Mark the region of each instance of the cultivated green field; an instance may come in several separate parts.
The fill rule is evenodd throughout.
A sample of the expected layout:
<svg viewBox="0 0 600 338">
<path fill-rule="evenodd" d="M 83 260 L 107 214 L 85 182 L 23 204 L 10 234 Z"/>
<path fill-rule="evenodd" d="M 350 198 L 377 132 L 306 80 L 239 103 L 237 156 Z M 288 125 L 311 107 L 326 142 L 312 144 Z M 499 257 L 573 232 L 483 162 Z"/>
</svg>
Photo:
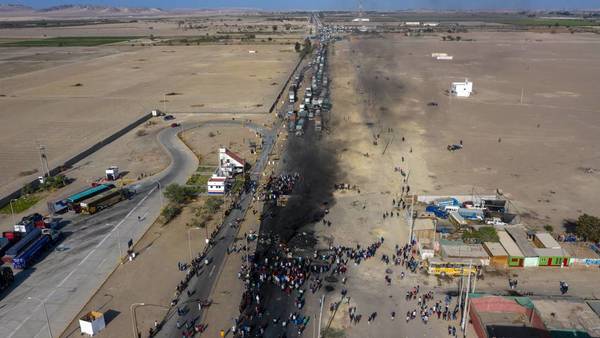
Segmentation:
<svg viewBox="0 0 600 338">
<path fill-rule="evenodd" d="M 563 19 L 541 18 L 516 18 L 514 19 L 498 20 L 499 23 L 528 26 L 552 26 L 559 27 L 557 26 L 568 27 L 596 26 L 600 25 L 599 22 L 581 19 Z"/>
<path fill-rule="evenodd" d="M 54 37 L 56 38 L 36 39 L 31 39 L 0 43 L 0 47 L 82 47 L 95 46 L 127 41 L 136 38 L 134 37 Z"/>
</svg>

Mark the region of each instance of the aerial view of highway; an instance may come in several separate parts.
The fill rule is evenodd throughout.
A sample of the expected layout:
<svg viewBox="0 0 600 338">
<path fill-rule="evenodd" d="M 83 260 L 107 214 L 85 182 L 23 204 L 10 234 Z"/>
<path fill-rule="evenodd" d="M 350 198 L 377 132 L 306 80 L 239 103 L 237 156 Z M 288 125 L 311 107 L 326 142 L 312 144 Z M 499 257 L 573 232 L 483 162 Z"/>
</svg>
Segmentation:
<svg viewBox="0 0 600 338">
<path fill-rule="evenodd" d="M 179 2 L 111 0 L 88 4 L 49 0 L 24 0 L 0 5 L 0 275 L 0 338 L 97 337 L 323 337 L 600 337 L 600 295 L 594 282 L 600 275 L 600 209 L 595 197 L 600 188 L 599 118 L 600 12 L 592 1 L 451 2 L 441 1 L 394 3 L 378 1 L 288 3 L 271 1 Z"/>
</svg>

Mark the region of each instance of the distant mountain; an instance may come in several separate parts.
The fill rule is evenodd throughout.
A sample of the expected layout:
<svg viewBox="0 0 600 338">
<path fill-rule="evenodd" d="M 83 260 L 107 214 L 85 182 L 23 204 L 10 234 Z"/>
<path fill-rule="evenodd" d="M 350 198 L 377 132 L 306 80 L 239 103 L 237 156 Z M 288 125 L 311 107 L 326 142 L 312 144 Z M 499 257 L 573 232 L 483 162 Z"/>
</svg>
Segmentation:
<svg viewBox="0 0 600 338">
<path fill-rule="evenodd" d="M 89 5 L 69 4 L 61 5 L 45 8 L 38 10 L 38 12 L 49 12 L 72 11 L 91 11 L 96 12 L 119 13 L 128 13 L 151 12 L 162 12 L 162 10 L 157 8 L 140 8 L 118 7 L 95 5 Z"/>
<path fill-rule="evenodd" d="M 163 12 L 163 10 L 158 8 L 143 8 L 139 7 L 135 8 L 125 7 L 118 7 L 94 5 L 65 4 L 67 5 L 61 5 L 40 9 L 36 12 L 42 13 L 61 14 L 61 13 L 68 14 L 74 14 L 79 13 L 83 14 L 87 13 L 102 14 L 109 14 L 107 15 L 116 14 L 136 15 L 143 14 L 158 14 Z"/>
<path fill-rule="evenodd" d="M 33 9 L 34 8 L 19 4 L 0 4 L 0 12 L 6 13 L 15 12 L 20 12 L 33 11 Z"/>
</svg>

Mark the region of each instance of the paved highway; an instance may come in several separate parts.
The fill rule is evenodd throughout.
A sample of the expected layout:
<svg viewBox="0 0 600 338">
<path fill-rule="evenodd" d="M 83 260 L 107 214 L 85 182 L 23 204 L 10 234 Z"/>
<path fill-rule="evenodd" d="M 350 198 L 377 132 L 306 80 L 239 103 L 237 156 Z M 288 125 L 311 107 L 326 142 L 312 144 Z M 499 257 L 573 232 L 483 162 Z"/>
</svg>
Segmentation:
<svg viewBox="0 0 600 338">
<path fill-rule="evenodd" d="M 234 210 L 225 218 L 224 222 L 225 226 L 222 227 L 216 237 L 216 243 L 212 246 L 208 252 L 207 257 L 210 261 L 210 265 L 202 267 L 202 273 L 197 277 L 193 277 L 189 283 L 188 289 L 196 291 L 189 299 L 184 291 L 179 301 L 179 307 L 183 307 L 182 304 L 188 304 L 189 311 L 181 317 L 177 315 L 174 308 L 169 311 L 162 329 L 156 337 L 180 337 L 181 335 L 175 324 L 178 320 L 180 323 L 191 322 L 195 319 L 200 318 L 202 314 L 197 305 L 197 300 L 204 300 L 209 298 L 220 271 L 223 267 L 226 255 L 226 249 L 232 246 L 234 240 L 237 234 L 238 229 L 227 225 L 239 218 L 243 218 L 248 207 L 252 200 L 252 194 L 243 193 L 239 199 L 240 208 Z M 253 169 L 251 176 L 256 179 L 260 176 L 264 169 L 275 141 L 276 130 L 260 128 L 254 125 L 248 125 L 248 127 L 260 132 L 263 136 L 264 143 L 262 152 Z M 218 123 L 235 123 L 235 121 L 223 121 Z"/>
<path fill-rule="evenodd" d="M 4 297 L 0 302 L 0 337 L 14 338 L 27 337 L 57 337 L 77 314 L 93 293 L 102 283 L 118 264 L 120 250 L 125 253 L 128 239 L 138 240 L 159 215 L 162 198 L 158 182 L 162 188 L 171 183 L 185 183 L 187 179 L 197 168 L 197 157 L 176 137 L 181 128 L 168 128 L 158 134 L 159 141 L 171 157 L 171 163 L 165 171 L 134 186 L 137 192 L 135 196 L 93 216 L 78 215 L 69 217 L 71 222 L 62 229 L 66 237 L 60 245 L 34 266 L 17 274 L 16 281 L 11 290 L 4 293 Z M 45 319 L 43 301 L 50 320 L 50 333 Z"/>
</svg>

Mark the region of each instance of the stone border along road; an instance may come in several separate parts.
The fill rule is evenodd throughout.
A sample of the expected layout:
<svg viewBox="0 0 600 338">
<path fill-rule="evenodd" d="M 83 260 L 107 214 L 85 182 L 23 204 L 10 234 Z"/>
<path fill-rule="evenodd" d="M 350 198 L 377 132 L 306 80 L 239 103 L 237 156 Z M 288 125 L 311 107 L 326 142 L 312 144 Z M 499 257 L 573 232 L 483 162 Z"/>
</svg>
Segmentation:
<svg viewBox="0 0 600 338">
<path fill-rule="evenodd" d="M 141 237 L 159 215 L 161 198 L 157 182 L 163 187 L 171 183 L 184 184 L 188 177 L 197 169 L 197 157 L 176 137 L 181 128 L 166 128 L 158 134 L 159 143 L 163 146 L 171 158 L 171 162 L 168 168 L 156 176 L 144 180 L 132 186 L 138 192 L 135 196 L 93 216 L 76 215 L 62 230 L 67 236 L 59 246 L 67 250 L 62 251 L 54 250 L 32 268 L 24 270 L 17 274 L 15 284 L 5 298 L 0 301 L 0 337 L 14 338 L 29 337 L 48 337 L 49 335 L 43 310 L 40 300 L 44 300 L 50 321 L 53 337 L 63 331 L 68 324 L 117 266 L 119 258 L 118 237 L 124 251 L 130 238 L 136 241 Z"/>
</svg>

